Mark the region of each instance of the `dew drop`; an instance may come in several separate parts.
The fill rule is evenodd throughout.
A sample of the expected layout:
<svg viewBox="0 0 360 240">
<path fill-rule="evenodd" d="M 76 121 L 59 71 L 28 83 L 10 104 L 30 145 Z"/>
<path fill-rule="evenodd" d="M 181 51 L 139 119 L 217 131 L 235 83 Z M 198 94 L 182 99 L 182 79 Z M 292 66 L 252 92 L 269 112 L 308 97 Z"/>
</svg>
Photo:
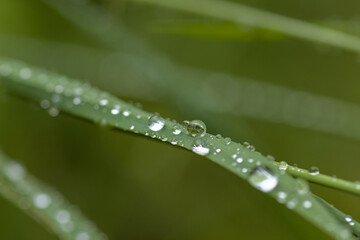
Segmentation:
<svg viewBox="0 0 360 240">
<path fill-rule="evenodd" d="M 296 180 L 296 189 L 298 193 L 298 194 L 302 195 L 307 194 L 310 190 L 309 191 L 309 186 L 306 180 L 302 179 L 303 178 L 299 178 L 297 179 Z"/>
<path fill-rule="evenodd" d="M 165 125 L 165 120 L 159 116 L 158 115 L 154 115 L 150 117 L 148 121 L 148 125 L 149 129 L 156 132 L 162 130 Z"/>
<path fill-rule="evenodd" d="M 12 69 L 9 65 L 3 64 L 5 65 L 1 65 L 0 68 L 0 74 L 4 76 L 7 76 L 11 74 L 12 70 Z"/>
<path fill-rule="evenodd" d="M 200 155 L 204 156 L 208 154 L 209 154 L 210 150 L 206 141 L 202 139 L 197 139 L 194 144 L 192 148 L 192 151 L 197 154 Z"/>
<path fill-rule="evenodd" d="M 286 171 L 288 167 L 288 163 L 284 161 L 281 161 L 279 164 L 279 170 Z"/>
<path fill-rule="evenodd" d="M 266 156 L 269 161 L 275 161 L 275 157 L 271 155 L 268 155 Z"/>
<path fill-rule="evenodd" d="M 303 207 L 307 209 L 312 207 L 312 202 L 308 200 L 305 200 L 302 204 Z"/>
<path fill-rule="evenodd" d="M 65 224 L 69 222 L 71 217 L 69 212 L 65 210 L 59 210 L 56 214 L 56 216 L 55 217 L 57 222 L 61 224 Z"/>
<path fill-rule="evenodd" d="M 186 125 L 187 132 L 190 136 L 195 137 L 203 137 L 206 133 L 206 127 L 205 123 L 200 120 L 194 120 L 190 121 L 184 121 L 185 127 Z"/>
<path fill-rule="evenodd" d="M 236 159 L 237 164 L 238 163 L 242 163 L 243 162 L 243 158 L 241 157 L 237 158 Z"/>
<path fill-rule="evenodd" d="M 81 103 L 81 99 L 79 97 L 75 97 L 73 100 L 73 104 L 75 105 L 79 105 Z"/>
<path fill-rule="evenodd" d="M 311 167 L 310 168 L 309 173 L 312 175 L 318 175 L 320 173 L 319 168 L 318 168 L 314 166 L 313 166 Z"/>
<path fill-rule="evenodd" d="M 23 79 L 28 79 L 30 78 L 32 73 L 30 69 L 28 68 L 24 68 L 20 70 L 20 77 Z"/>
<path fill-rule="evenodd" d="M 41 108 L 46 109 L 48 109 L 50 106 L 50 102 L 47 100 L 45 99 L 41 101 L 40 104 Z"/>
<path fill-rule="evenodd" d="M 89 233 L 83 232 L 79 233 L 76 235 L 76 240 L 90 240 L 90 236 L 87 234 Z"/>
<path fill-rule="evenodd" d="M 263 192 L 270 192 L 277 186 L 279 181 L 277 176 L 272 173 L 269 169 L 261 166 L 259 166 L 254 169 L 248 179 L 249 183 L 256 188 Z"/>
<path fill-rule="evenodd" d="M 55 117 L 59 115 L 59 110 L 57 108 L 53 107 L 51 107 L 48 111 L 49 115 L 53 117 Z"/>
<path fill-rule="evenodd" d="M 179 124 L 175 124 L 172 128 L 173 131 L 171 132 L 175 135 L 179 135 L 182 131 L 182 128 Z"/>
<path fill-rule="evenodd" d="M 281 191 L 277 193 L 277 198 L 278 202 L 283 203 L 285 202 L 287 197 L 287 193 L 282 191 Z"/>
<path fill-rule="evenodd" d="M 226 136 L 225 141 L 226 145 L 230 145 L 231 143 L 231 138 L 227 137 Z"/>
<path fill-rule="evenodd" d="M 114 109 L 111 109 L 111 113 L 112 115 L 116 115 L 120 113 L 120 110 L 116 108 L 112 108 Z"/>
<path fill-rule="evenodd" d="M 4 170 L 4 172 L 7 177 L 11 180 L 14 181 L 18 181 L 22 180 L 25 176 L 26 175 L 26 171 L 23 166 L 16 162 L 9 162 L 5 165 Z"/>
<path fill-rule="evenodd" d="M 128 110 L 124 110 L 122 113 L 122 115 L 126 117 L 130 116 L 131 112 Z"/>
<path fill-rule="evenodd" d="M 33 202 L 35 206 L 36 207 L 40 209 L 44 209 L 48 207 L 51 203 L 51 199 L 48 195 L 44 193 L 39 193 L 41 194 L 36 194 L 33 198 Z"/>
<path fill-rule="evenodd" d="M 100 105 L 102 106 L 106 106 L 108 104 L 108 100 L 106 99 L 101 99 L 99 102 Z"/>
</svg>

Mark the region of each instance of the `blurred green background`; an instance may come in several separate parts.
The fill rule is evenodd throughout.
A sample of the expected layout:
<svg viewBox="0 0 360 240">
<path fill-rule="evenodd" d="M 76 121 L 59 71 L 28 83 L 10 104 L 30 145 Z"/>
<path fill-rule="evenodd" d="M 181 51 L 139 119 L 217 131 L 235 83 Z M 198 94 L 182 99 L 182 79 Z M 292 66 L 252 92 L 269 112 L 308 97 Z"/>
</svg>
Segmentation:
<svg viewBox="0 0 360 240">
<path fill-rule="evenodd" d="M 233 104 L 229 110 L 222 111 L 222 106 L 211 108 L 218 97 L 202 93 L 221 92 L 220 97 L 249 96 L 249 88 L 240 87 L 223 95 L 224 91 L 237 81 L 249 81 L 269 89 L 273 86 L 284 87 L 289 93 L 308 92 L 316 101 L 324 96 L 344 101 L 352 106 L 350 113 L 360 104 L 359 58 L 356 54 L 283 36 L 269 40 L 260 33 L 254 37 L 250 28 L 242 36 L 227 37 L 215 32 L 209 34 L 171 33 L 168 23 L 205 22 L 218 28 L 215 20 L 144 5 L 114 0 L 97 0 L 94 4 L 102 11 L 112 17 L 126 29 L 118 39 L 103 41 L 64 16 L 41 0 L 0 0 L 0 55 L 18 59 L 76 78 L 83 79 L 126 100 L 142 104 L 143 108 L 180 121 L 187 119 L 201 119 L 208 124 L 208 132 L 221 134 L 239 142 L 249 141 L 263 154 L 271 154 L 278 160 L 303 167 L 318 166 L 321 172 L 354 181 L 359 179 L 360 133 L 357 119 L 343 129 L 355 129 L 352 136 L 339 130 L 334 133 L 331 124 L 323 131 L 310 126 L 305 128 L 295 121 L 288 123 L 278 118 L 265 119 L 260 113 L 242 113 L 243 104 L 254 110 L 257 98 L 262 98 L 266 91 L 256 93 Z M 137 135 L 103 128 L 63 114 L 54 118 L 35 104 L 1 93 L 0 98 L 0 147 L 11 157 L 20 161 L 37 177 L 61 191 L 71 203 L 75 204 L 108 235 L 109 239 L 207 239 L 329 239 L 323 233 L 277 202 L 252 188 L 245 182 L 206 159 L 179 148 Z M 339 21 L 343 28 L 351 21 L 355 35 L 360 29 L 359 1 L 301 1 L 297 2 L 256 0 L 240 2 L 262 9 L 311 22 Z M 0 240 L 57 239 L 6 200 L 0 198 Z M 334 190 L 312 185 L 313 191 L 356 219 L 360 218 L 360 205 L 357 197 Z M 105 29 L 103 37 L 109 39 L 112 35 L 105 31 L 108 27 L 87 16 L 83 11 L 77 12 L 89 28 Z M 212 82 L 209 71 L 234 76 L 230 83 Z M 316 124 L 326 126 L 339 112 L 330 112 L 334 114 L 318 120 Z M 275 109 L 286 100 L 270 98 L 266 102 Z M 172 65 L 157 59 L 162 54 Z M 134 56 L 144 56 L 144 63 Z M 319 103 L 309 101 L 307 107 Z M 322 115 L 322 104 L 317 113 Z"/>
</svg>

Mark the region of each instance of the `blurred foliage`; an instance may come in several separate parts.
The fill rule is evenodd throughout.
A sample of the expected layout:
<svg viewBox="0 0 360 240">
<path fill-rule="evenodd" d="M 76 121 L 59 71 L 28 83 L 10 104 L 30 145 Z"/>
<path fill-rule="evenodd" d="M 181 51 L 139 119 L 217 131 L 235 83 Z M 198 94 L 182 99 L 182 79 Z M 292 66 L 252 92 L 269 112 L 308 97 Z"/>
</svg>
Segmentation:
<svg viewBox="0 0 360 240">
<path fill-rule="evenodd" d="M 62 115 L 52 118 L 37 106 L 1 93 L 0 98 L 0 146 L 8 155 L 21 161 L 32 173 L 64 194 L 70 202 L 77 205 L 112 239 L 303 239 L 328 239 L 325 235 L 272 199 L 265 197 L 232 174 L 210 162 L 185 151 L 131 134 L 101 129 L 88 123 Z M 321 172 L 351 180 L 360 179 L 357 170 L 360 166 L 358 140 L 234 115 L 213 113 L 189 105 L 198 105 L 196 101 L 181 104 L 168 101 L 148 90 L 151 86 L 107 67 L 112 58 L 106 57 L 110 50 L 39 0 L 0 0 L 0 55 L 17 58 L 77 78 L 85 79 L 98 86 L 133 102 L 141 102 L 145 110 L 155 111 L 178 120 L 200 118 L 207 123 L 209 132 L 220 133 L 237 141 L 250 141 L 264 154 L 269 153 L 281 160 L 307 168 L 314 165 L 320 167 Z M 97 2 L 101 8 L 118 18 L 132 31 L 178 64 L 207 71 L 223 72 L 239 77 L 247 77 L 268 83 L 339 99 L 359 105 L 360 101 L 358 77 L 360 73 L 358 58 L 355 54 L 292 39 L 277 41 L 223 41 L 219 39 L 189 38 L 185 36 L 169 36 L 145 30 L 148 22 L 178 19 L 184 21 L 193 18 L 189 15 L 147 6 L 108 0 Z M 345 21 L 358 18 L 359 2 L 354 0 L 341 4 L 335 1 L 304 2 L 291 4 L 281 0 L 269 1 L 246 1 L 253 6 L 310 21 L 320 18 L 324 21 L 336 18 Z M 56 239 L 5 200 L 0 199 L 0 209 L 1 239 Z M 313 185 L 313 191 L 356 219 L 360 218 L 360 209 L 357 197 Z M 187 95 L 187 90 L 200 85 L 187 81 L 185 87 L 178 90 L 180 94 Z M 198 81 L 206 85 L 206 80 L 199 77 Z M 173 81 L 169 81 L 173 88 L 179 88 Z"/>
</svg>

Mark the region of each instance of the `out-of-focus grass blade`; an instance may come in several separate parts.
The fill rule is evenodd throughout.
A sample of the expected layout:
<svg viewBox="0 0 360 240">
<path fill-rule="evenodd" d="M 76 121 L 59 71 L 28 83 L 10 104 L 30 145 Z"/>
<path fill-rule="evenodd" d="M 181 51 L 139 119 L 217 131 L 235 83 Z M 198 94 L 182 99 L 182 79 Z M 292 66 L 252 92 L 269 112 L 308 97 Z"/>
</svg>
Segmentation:
<svg viewBox="0 0 360 240">
<path fill-rule="evenodd" d="M 201 21 L 162 21 L 160 22 L 155 22 L 150 24 L 148 28 L 151 32 L 162 34 L 180 35 L 194 37 L 198 38 L 234 41 L 275 41 L 281 40 L 289 38 L 282 33 L 266 29 L 251 27 L 230 22 Z"/>
</svg>

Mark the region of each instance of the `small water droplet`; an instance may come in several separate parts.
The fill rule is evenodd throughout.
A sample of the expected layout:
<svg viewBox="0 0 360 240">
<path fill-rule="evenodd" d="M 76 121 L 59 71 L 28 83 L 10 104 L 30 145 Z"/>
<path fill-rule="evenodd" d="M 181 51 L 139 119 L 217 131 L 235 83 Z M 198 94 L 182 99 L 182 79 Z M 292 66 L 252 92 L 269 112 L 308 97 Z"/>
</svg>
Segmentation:
<svg viewBox="0 0 360 240">
<path fill-rule="evenodd" d="M 50 116 L 55 117 L 59 115 L 59 110 L 57 108 L 53 107 L 52 107 L 50 108 L 49 108 L 48 112 Z"/>
<path fill-rule="evenodd" d="M 206 141 L 202 139 L 197 139 L 194 144 L 192 148 L 192 151 L 197 154 L 200 155 L 204 156 L 208 154 L 209 154 L 210 150 Z"/>
<path fill-rule="evenodd" d="M 4 170 L 5 175 L 11 180 L 14 181 L 18 181 L 22 180 L 25 176 L 26 175 L 26 171 L 22 165 L 16 162 L 11 162 L 13 161 L 9 162 L 5 165 Z"/>
<path fill-rule="evenodd" d="M 65 224 L 69 222 L 71 217 L 69 212 L 65 210 L 59 210 L 56 214 L 55 219 L 56 217 L 57 222 L 61 224 Z"/>
<path fill-rule="evenodd" d="M 4 64 L 0 66 L 0 74 L 4 76 L 7 76 L 11 74 L 12 70 L 11 66 L 7 65 L 8 64 Z"/>
<path fill-rule="evenodd" d="M 297 178 L 299 179 L 296 179 L 296 189 L 298 193 L 298 194 L 302 195 L 307 194 L 310 190 L 309 185 L 307 181 L 301 178 Z"/>
<path fill-rule="evenodd" d="M 30 78 L 32 73 L 30 69 L 28 68 L 24 68 L 20 70 L 20 77 L 23 79 L 28 79 Z"/>
<path fill-rule="evenodd" d="M 266 156 L 269 161 L 275 161 L 275 157 L 271 155 L 268 155 Z"/>
<path fill-rule="evenodd" d="M 231 138 L 227 137 L 226 136 L 225 141 L 226 145 L 230 145 L 231 143 Z"/>
<path fill-rule="evenodd" d="M 302 204 L 303 207 L 307 209 L 312 207 L 312 202 L 308 200 L 305 200 Z"/>
<path fill-rule="evenodd" d="M 130 127 L 130 130 L 134 130 L 135 128 L 134 124 L 133 126 L 132 124 Z"/>
<path fill-rule="evenodd" d="M 219 149 L 218 147 L 216 150 L 217 153 L 220 153 L 221 151 L 220 147 Z"/>
<path fill-rule="evenodd" d="M 79 105 L 81 103 L 81 99 L 79 97 L 75 97 L 73 100 L 73 104 L 75 105 Z"/>
<path fill-rule="evenodd" d="M 182 131 L 182 128 L 179 124 L 175 124 L 172 128 L 173 131 L 171 132 L 175 135 L 179 135 Z"/>
<path fill-rule="evenodd" d="M 279 181 L 277 176 L 272 173 L 269 169 L 265 167 L 259 166 L 254 169 L 248 179 L 249 183 L 256 188 L 263 192 L 270 192 L 278 185 Z"/>
<path fill-rule="evenodd" d="M 114 109 L 111 109 L 111 113 L 112 115 L 116 115 L 120 113 L 120 110 L 116 108 L 112 108 Z"/>
<path fill-rule="evenodd" d="M 41 108 L 46 109 L 48 109 L 50 106 L 50 102 L 47 100 L 45 99 L 41 101 L 40 104 Z"/>
<path fill-rule="evenodd" d="M 51 203 L 51 197 L 44 193 L 38 193 L 40 194 L 36 194 L 33 198 L 33 202 L 35 206 L 36 207 L 40 209 L 44 209 L 48 207 Z"/>
<path fill-rule="evenodd" d="M 108 100 L 106 99 L 101 99 L 99 102 L 100 105 L 102 106 L 106 106 L 108 104 Z"/>
<path fill-rule="evenodd" d="M 83 232 L 79 233 L 76 235 L 76 240 L 90 240 L 90 236 L 87 234 L 89 233 Z"/>
<path fill-rule="evenodd" d="M 126 117 L 130 116 L 131 112 L 128 110 L 124 110 L 122 113 L 122 115 Z"/>
<path fill-rule="evenodd" d="M 203 137 L 206 133 L 206 127 L 205 123 L 200 120 L 194 120 L 190 121 L 184 121 L 184 123 L 186 126 L 187 132 L 190 136 L 195 137 Z"/>
<path fill-rule="evenodd" d="M 277 198 L 278 202 L 283 203 L 286 201 L 287 196 L 288 196 L 286 192 L 281 191 L 277 193 Z"/>
<path fill-rule="evenodd" d="M 279 164 L 279 170 L 286 171 L 288 167 L 288 163 L 284 161 L 281 161 Z"/>
<path fill-rule="evenodd" d="M 243 162 L 243 158 L 241 157 L 237 158 L 236 159 L 237 164 L 238 163 L 242 163 Z"/>
<path fill-rule="evenodd" d="M 149 129 L 156 132 L 156 131 L 160 131 L 165 125 L 165 120 L 159 116 L 158 115 L 154 115 L 150 117 L 148 121 L 148 125 Z"/>
<path fill-rule="evenodd" d="M 309 173 L 312 175 L 318 175 L 320 173 L 319 168 L 318 168 L 314 166 L 313 166 L 311 167 L 310 168 Z"/>
<path fill-rule="evenodd" d="M 55 86 L 55 92 L 60 94 L 61 93 L 64 91 L 64 87 L 62 85 L 59 85 Z"/>
<path fill-rule="evenodd" d="M 217 134 L 216 137 L 217 139 L 221 139 L 222 137 L 222 135 L 221 134 Z"/>
</svg>

